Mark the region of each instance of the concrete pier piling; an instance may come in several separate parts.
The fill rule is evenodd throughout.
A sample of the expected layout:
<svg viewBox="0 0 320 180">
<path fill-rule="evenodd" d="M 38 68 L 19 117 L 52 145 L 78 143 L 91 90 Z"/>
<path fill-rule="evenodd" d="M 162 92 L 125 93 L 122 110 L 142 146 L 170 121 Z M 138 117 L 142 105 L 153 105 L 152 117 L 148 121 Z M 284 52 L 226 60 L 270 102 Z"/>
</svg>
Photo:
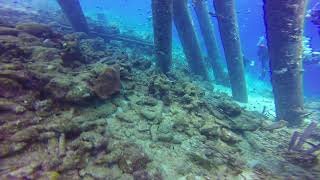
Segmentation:
<svg viewBox="0 0 320 180">
<path fill-rule="evenodd" d="M 70 23 L 74 31 L 79 32 L 89 33 L 89 30 L 87 22 L 82 10 L 81 7 L 79 0 L 57 0 L 57 1 L 61 8 L 64 14 Z"/>
<path fill-rule="evenodd" d="M 193 26 L 191 17 L 188 9 L 187 0 L 173 0 L 173 17 L 176 28 L 185 54 L 190 68 L 191 70 L 194 74 L 202 76 L 204 79 L 208 79 L 208 76 L 207 71 L 204 64 L 203 58 L 201 54 L 201 51 L 194 27 Z"/>
<path fill-rule="evenodd" d="M 156 56 L 157 64 L 159 68 L 163 73 L 167 73 L 170 69 L 170 67 L 172 60 L 172 32 L 173 10 L 173 0 L 152 0 L 152 8 L 153 22 L 154 38 L 155 52 Z"/>
<path fill-rule="evenodd" d="M 303 119 L 303 85 L 302 75 L 303 77 L 302 68 L 302 42 L 304 22 L 304 17 L 307 0 L 264 0 L 264 16 L 266 27 L 271 73 L 271 78 L 274 96 L 275 100 L 276 114 L 278 120 L 282 119 L 288 121 L 290 126 L 296 126 L 301 124 Z"/>
<path fill-rule="evenodd" d="M 227 75 L 223 70 L 221 55 L 220 55 L 214 32 L 214 27 L 210 18 L 207 1 L 205 0 L 194 0 L 193 3 L 194 9 L 196 13 L 200 27 L 203 38 L 206 46 L 208 57 L 210 61 L 215 79 L 216 83 L 222 85 L 229 85 L 229 81 Z"/>
<path fill-rule="evenodd" d="M 239 33 L 236 14 L 235 11 L 235 4 L 234 0 L 213 0 L 213 4 L 215 9 L 216 15 L 218 22 L 220 34 L 226 58 L 227 65 L 228 71 L 232 92 L 233 98 L 240 102 L 246 103 L 248 100 L 246 81 L 243 60 L 243 55 L 241 49 Z"/>
</svg>

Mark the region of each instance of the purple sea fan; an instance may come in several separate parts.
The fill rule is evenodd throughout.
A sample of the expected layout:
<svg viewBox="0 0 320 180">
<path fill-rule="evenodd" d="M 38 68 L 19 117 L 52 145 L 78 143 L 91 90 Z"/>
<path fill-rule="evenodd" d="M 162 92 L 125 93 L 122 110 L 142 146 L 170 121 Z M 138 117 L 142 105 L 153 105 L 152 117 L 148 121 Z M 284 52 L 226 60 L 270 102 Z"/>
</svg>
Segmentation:
<svg viewBox="0 0 320 180">
<path fill-rule="evenodd" d="M 301 134 L 296 131 L 293 134 L 289 143 L 287 158 L 292 161 L 299 163 L 300 163 L 304 166 L 314 165 L 317 161 L 317 156 L 319 155 L 313 154 L 317 151 L 320 150 L 320 143 L 316 145 L 306 140 L 311 139 L 311 135 L 317 130 L 317 123 L 313 122 L 304 130 L 305 131 Z M 310 148 L 306 149 L 303 144 L 307 144 L 310 145 Z"/>
</svg>

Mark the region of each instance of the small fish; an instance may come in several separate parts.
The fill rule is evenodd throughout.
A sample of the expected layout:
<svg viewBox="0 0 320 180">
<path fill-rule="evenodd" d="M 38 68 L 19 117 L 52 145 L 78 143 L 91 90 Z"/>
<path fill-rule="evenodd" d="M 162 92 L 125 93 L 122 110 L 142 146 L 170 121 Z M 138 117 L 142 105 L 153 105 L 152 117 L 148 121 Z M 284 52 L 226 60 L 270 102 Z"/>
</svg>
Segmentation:
<svg viewBox="0 0 320 180">
<path fill-rule="evenodd" d="M 215 14 L 217 13 L 209 12 L 209 15 L 211 15 L 211 17 L 223 19 L 225 19 L 225 17 L 221 15 Z"/>
<path fill-rule="evenodd" d="M 255 62 L 253 61 L 251 61 L 250 64 L 250 66 L 255 66 Z"/>
<path fill-rule="evenodd" d="M 210 15 L 213 17 L 217 17 L 219 16 L 215 13 L 211 12 L 209 12 L 209 16 Z"/>
</svg>

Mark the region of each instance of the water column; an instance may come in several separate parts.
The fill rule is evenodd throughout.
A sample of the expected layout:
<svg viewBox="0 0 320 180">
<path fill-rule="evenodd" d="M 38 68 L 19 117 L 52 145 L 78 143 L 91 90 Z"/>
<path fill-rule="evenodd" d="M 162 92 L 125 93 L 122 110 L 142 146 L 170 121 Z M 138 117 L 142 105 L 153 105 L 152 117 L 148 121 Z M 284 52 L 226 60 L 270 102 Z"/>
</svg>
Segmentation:
<svg viewBox="0 0 320 180">
<path fill-rule="evenodd" d="M 156 58 L 158 66 L 163 73 L 167 73 L 170 69 L 170 67 L 172 60 L 172 24 L 173 16 L 172 12 L 173 8 L 173 0 L 152 0 L 152 9 L 153 19 L 154 41 Z"/>
<path fill-rule="evenodd" d="M 57 0 L 57 1 L 61 8 L 63 12 L 69 21 L 74 31 L 78 32 L 82 32 L 89 33 L 89 30 L 87 22 L 82 10 L 81 7 L 79 0 Z"/>
<path fill-rule="evenodd" d="M 201 31 L 206 47 L 209 59 L 212 66 L 213 73 L 217 84 L 228 85 L 229 85 L 229 81 L 227 76 L 223 69 L 221 62 L 221 58 L 216 40 L 214 32 L 214 27 L 210 19 L 208 8 L 208 6 L 206 0 L 194 0 L 193 3 L 195 11 L 197 16 Z"/>
<path fill-rule="evenodd" d="M 204 64 L 203 59 L 197 38 L 195 30 L 193 26 L 189 11 L 188 10 L 187 0 L 173 0 L 173 17 L 176 28 L 185 54 L 190 68 L 194 74 L 202 76 L 204 79 L 208 79 L 207 71 Z"/>
<path fill-rule="evenodd" d="M 235 12 L 235 7 L 234 0 L 213 0 L 213 3 L 215 10 L 218 22 L 220 34 L 222 41 L 226 58 L 229 77 L 231 85 L 232 93 L 234 99 L 240 102 L 244 102 L 244 103 L 248 101 L 247 89 L 246 84 L 245 74 L 243 60 L 243 56 L 241 50 L 240 40 L 237 19 Z"/>
<path fill-rule="evenodd" d="M 303 108 L 302 63 L 302 41 L 304 18 L 305 7 L 307 3 L 307 0 L 264 0 L 264 17 L 266 26 L 271 72 L 271 78 L 275 102 L 277 119 L 283 119 L 289 122 L 291 126 L 299 125 L 302 121 Z"/>
</svg>

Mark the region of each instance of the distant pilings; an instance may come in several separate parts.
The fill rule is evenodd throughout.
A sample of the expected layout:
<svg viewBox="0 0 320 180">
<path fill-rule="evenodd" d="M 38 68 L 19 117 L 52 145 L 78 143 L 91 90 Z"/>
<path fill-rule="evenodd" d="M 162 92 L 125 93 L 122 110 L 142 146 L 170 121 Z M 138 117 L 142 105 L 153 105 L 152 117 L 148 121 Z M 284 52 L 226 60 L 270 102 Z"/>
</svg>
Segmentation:
<svg viewBox="0 0 320 180">
<path fill-rule="evenodd" d="M 302 40 L 304 19 L 305 7 L 308 0 L 264 0 L 264 17 L 266 28 L 271 72 L 271 79 L 275 101 L 276 113 L 278 120 L 282 119 L 288 121 L 291 126 L 301 125 L 303 118 L 303 82 L 302 78 L 303 74 L 302 67 Z"/>
<path fill-rule="evenodd" d="M 170 69 L 170 68 L 172 61 L 172 31 L 173 9 L 173 0 L 152 0 L 152 9 L 153 21 L 154 39 L 155 53 L 158 67 L 163 73 L 167 73 Z"/>
<path fill-rule="evenodd" d="M 248 101 L 247 89 L 246 84 L 245 74 L 243 60 L 243 56 L 241 50 L 240 40 L 237 19 L 235 12 L 235 7 L 234 0 L 213 0 L 213 3 L 215 10 L 218 22 L 220 34 L 226 58 L 227 65 L 229 77 L 231 85 L 232 93 L 234 99 L 240 102 L 244 102 L 244 103 Z"/>
<path fill-rule="evenodd" d="M 82 10 L 81 7 L 79 0 L 57 0 L 57 1 L 61 8 L 64 14 L 70 23 L 74 31 L 79 32 L 89 33 L 89 30 L 87 22 Z"/>
<path fill-rule="evenodd" d="M 208 9 L 208 5 L 206 1 L 207 0 L 194 0 L 193 3 L 194 7 L 198 20 L 203 38 L 206 46 L 208 57 L 210 61 L 215 79 L 215 80 L 217 84 L 228 85 L 229 81 L 227 75 L 224 71 L 222 65 L 221 58 L 216 40 L 216 38 L 214 32 L 214 27 L 210 18 Z"/>
<path fill-rule="evenodd" d="M 207 71 L 205 67 L 198 40 L 197 39 L 195 30 L 193 26 L 189 11 L 188 10 L 187 0 L 173 0 L 173 17 L 176 28 L 185 54 L 190 68 L 191 70 L 194 74 L 202 76 L 204 79 L 208 79 L 208 76 Z"/>
</svg>

